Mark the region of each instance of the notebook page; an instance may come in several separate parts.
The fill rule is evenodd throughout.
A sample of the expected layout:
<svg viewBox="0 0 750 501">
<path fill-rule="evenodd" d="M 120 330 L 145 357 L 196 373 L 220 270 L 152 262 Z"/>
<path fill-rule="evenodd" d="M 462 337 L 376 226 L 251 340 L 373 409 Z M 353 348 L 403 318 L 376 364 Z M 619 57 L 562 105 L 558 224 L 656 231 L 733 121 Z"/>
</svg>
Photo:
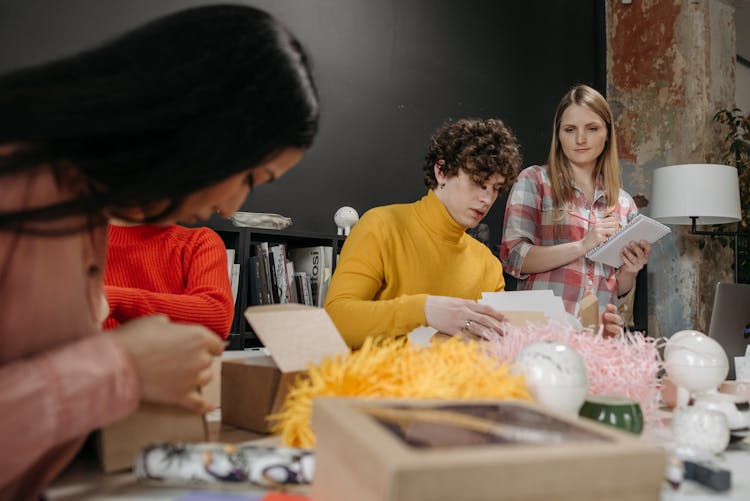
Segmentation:
<svg viewBox="0 0 750 501">
<path fill-rule="evenodd" d="M 621 256 L 622 249 L 628 245 L 631 241 L 637 242 L 643 240 L 653 243 L 672 231 L 669 227 L 650 218 L 642 214 L 638 214 L 632 221 L 610 237 L 602 244 L 586 253 L 586 257 L 592 261 L 599 262 L 615 267 L 620 267 L 623 263 Z"/>
</svg>

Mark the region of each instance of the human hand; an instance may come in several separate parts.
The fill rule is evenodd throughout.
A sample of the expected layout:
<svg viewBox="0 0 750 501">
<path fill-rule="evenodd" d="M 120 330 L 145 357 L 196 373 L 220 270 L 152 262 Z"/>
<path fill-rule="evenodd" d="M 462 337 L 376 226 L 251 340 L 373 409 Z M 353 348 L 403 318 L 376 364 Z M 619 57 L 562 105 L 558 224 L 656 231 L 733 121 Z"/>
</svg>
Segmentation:
<svg viewBox="0 0 750 501">
<path fill-rule="evenodd" d="M 642 240 L 639 242 L 630 242 L 629 245 L 623 248 L 621 255 L 623 260 L 622 271 L 634 274 L 638 273 L 648 261 L 652 249 L 651 244 L 646 241 Z"/>
<path fill-rule="evenodd" d="M 503 335 L 501 323 L 504 319 L 502 314 L 490 306 L 477 303 L 476 301 L 444 296 L 428 296 L 425 306 L 425 314 L 428 325 L 445 334 L 456 335 L 467 333 L 486 339 L 490 338 L 494 334 Z"/>
<path fill-rule="evenodd" d="M 172 323 L 165 315 L 147 316 L 127 322 L 114 331 L 131 356 L 139 381 L 142 400 L 146 401 L 178 405 L 200 413 L 211 411 L 213 406 L 201 396 L 199 389 L 212 379 L 211 366 L 214 356 L 219 356 L 223 351 L 224 343 L 218 336 L 203 326 L 197 325 Z"/>
<path fill-rule="evenodd" d="M 613 304 L 609 303 L 606 306 L 604 311 L 601 316 L 601 321 L 603 328 L 603 337 L 613 337 L 622 334 L 624 321 L 617 312 L 617 307 Z"/>
<path fill-rule="evenodd" d="M 609 237 L 620 229 L 620 223 L 618 217 L 611 215 L 601 219 L 596 219 L 584 237 L 582 242 L 584 251 L 587 252 L 596 247 L 607 240 Z"/>
</svg>

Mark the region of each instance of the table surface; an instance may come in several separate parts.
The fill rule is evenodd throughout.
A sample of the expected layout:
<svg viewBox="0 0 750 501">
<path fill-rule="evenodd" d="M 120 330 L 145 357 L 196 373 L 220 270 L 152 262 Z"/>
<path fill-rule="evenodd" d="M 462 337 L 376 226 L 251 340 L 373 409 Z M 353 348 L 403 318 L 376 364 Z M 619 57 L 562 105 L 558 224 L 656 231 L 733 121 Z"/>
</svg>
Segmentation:
<svg viewBox="0 0 750 501">
<path fill-rule="evenodd" d="M 100 472 L 95 458 L 81 455 L 47 491 L 47 500 L 53 501 L 94 500 L 98 501 L 129 500 L 155 501 L 174 500 L 194 501 L 225 498 L 229 501 L 236 499 L 258 499 L 268 492 L 260 488 L 225 484 L 207 489 L 155 485 L 140 483 L 131 472 L 107 475 Z M 734 445 L 715 459 L 715 464 L 732 472 L 732 490 L 722 493 L 717 493 L 692 481 L 684 481 L 676 490 L 664 482 L 661 494 L 661 501 L 705 501 L 726 500 L 747 501 L 750 496 L 750 445 L 747 440 Z M 248 442 L 267 445 L 277 443 L 277 437 L 265 437 L 221 424 L 219 412 L 210 415 L 208 420 L 211 440 L 235 443 Z M 669 446 L 671 440 L 670 413 L 662 412 L 644 432 L 642 438 Z M 307 488 L 295 491 L 300 494 L 306 494 Z"/>
</svg>

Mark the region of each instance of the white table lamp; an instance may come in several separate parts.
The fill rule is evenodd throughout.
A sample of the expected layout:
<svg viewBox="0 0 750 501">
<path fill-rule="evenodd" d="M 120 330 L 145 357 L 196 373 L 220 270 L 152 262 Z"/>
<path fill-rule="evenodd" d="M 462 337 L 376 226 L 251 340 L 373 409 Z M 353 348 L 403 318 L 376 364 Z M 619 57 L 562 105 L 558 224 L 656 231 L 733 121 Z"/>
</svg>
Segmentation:
<svg viewBox="0 0 750 501">
<path fill-rule="evenodd" d="M 651 201 L 651 217 L 665 224 L 692 225 L 694 221 L 699 225 L 724 224 L 741 220 L 738 172 L 735 167 L 715 164 L 685 164 L 659 168 L 654 170 Z"/>
<path fill-rule="evenodd" d="M 734 237 L 734 261 L 735 281 L 738 277 L 737 242 L 739 236 L 746 236 L 735 231 L 730 232 L 697 230 L 697 225 L 708 225 L 734 223 L 740 221 L 741 217 L 738 171 L 734 166 L 715 164 L 685 164 L 662 167 L 654 170 L 650 211 L 651 217 L 665 224 L 691 225 L 690 234 Z"/>
</svg>

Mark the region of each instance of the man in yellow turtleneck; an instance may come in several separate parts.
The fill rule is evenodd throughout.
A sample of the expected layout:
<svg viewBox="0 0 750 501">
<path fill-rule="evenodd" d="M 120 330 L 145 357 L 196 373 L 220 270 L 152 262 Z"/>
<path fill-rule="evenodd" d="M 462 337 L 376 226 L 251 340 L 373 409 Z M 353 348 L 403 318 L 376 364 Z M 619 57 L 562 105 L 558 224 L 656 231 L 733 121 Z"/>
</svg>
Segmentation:
<svg viewBox="0 0 750 501">
<path fill-rule="evenodd" d="M 434 133 L 423 167 L 425 183 L 429 190 L 423 198 L 413 203 L 378 207 L 367 211 L 353 228 L 344 245 L 326 297 L 325 308 L 348 344 L 354 348 L 361 346 L 367 336 L 402 336 L 419 326 L 427 325 L 447 334 L 457 334 L 465 330 L 481 337 L 492 331 L 499 332 L 502 315 L 491 307 L 475 302 L 484 291 L 503 291 L 505 286 L 500 261 L 488 248 L 464 232 L 480 223 L 502 191 L 511 185 L 517 176 L 521 161 L 517 140 L 500 120 L 463 119 L 443 126 Z"/>
</svg>

